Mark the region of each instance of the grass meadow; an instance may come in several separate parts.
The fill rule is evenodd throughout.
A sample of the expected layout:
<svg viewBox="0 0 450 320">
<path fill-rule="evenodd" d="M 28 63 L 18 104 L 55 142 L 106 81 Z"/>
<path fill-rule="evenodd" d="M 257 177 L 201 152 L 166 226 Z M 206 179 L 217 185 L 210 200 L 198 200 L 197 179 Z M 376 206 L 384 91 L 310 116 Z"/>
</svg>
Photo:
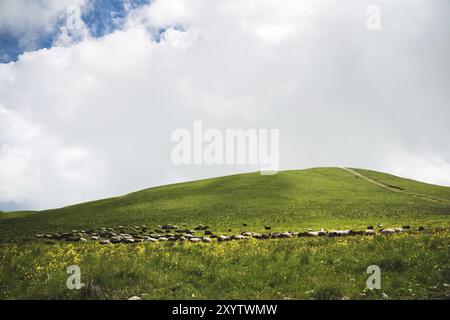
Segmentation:
<svg viewBox="0 0 450 320">
<path fill-rule="evenodd" d="M 146 299 L 384 299 L 450 299 L 450 237 L 447 231 L 428 234 L 397 234 L 392 236 L 282 239 L 262 241 L 258 240 L 208 244 L 170 243 L 100 246 L 94 243 L 78 244 L 54 243 L 9 244 L 0 246 L 0 299 L 126 299 L 136 295 Z M 82 282 L 85 286 L 80 290 L 69 290 L 66 285 L 67 277 L 67 266 L 80 265 Z M 367 269 L 368 265 L 378 265 L 381 270 L 381 290 L 366 290 Z"/>
<path fill-rule="evenodd" d="M 231 176 L 149 189 L 119 197 L 40 212 L 0 213 L 0 299 L 127 299 L 135 295 L 145 299 L 450 299 L 450 188 L 430 185 L 389 175 L 363 170 L 357 171 L 371 179 L 399 190 L 394 192 L 376 185 L 339 168 L 321 168 L 307 170 L 282 172 L 274 176 L 262 176 L 257 173 Z M 386 227 L 412 226 L 411 231 L 392 235 L 299 238 L 202 243 L 176 242 L 100 245 L 97 240 L 77 243 L 36 239 L 36 233 L 69 232 L 73 229 L 95 229 L 146 224 L 151 229 L 166 223 L 194 226 L 207 223 L 215 234 L 238 234 L 245 231 L 264 232 L 264 226 L 271 226 L 272 232 L 316 230 L 320 228 L 365 230 L 367 226 L 381 223 Z M 78 265 L 81 270 L 82 290 L 69 290 L 65 284 L 69 276 L 66 272 L 69 265 Z M 367 269 L 372 264 L 381 268 L 381 290 L 366 289 Z M 419 226 L 425 227 L 425 232 L 416 232 Z"/>
</svg>

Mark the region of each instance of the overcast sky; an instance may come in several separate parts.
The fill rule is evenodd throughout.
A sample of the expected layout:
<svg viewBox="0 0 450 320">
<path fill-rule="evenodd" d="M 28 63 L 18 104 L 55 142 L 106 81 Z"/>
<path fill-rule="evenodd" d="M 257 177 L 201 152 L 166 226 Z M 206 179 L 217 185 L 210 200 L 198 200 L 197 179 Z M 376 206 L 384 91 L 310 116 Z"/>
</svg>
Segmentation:
<svg viewBox="0 0 450 320">
<path fill-rule="evenodd" d="M 450 185 L 450 0 L 400 0 L 396 1 L 332 0 L 250 0 L 232 1 L 186 0 L 124 1 L 54 0 L 50 1 L 0 0 L 0 119 L 0 210 L 51 208 L 126 193 L 148 187 L 182 181 L 259 170 L 253 165 L 230 166 L 220 165 L 175 166 L 171 160 L 171 133 L 178 128 L 192 129 L 194 120 L 201 120 L 206 128 L 280 129 L 280 169 L 299 169 L 321 166 L 348 166 L 378 170 L 437 184 Z M 66 27 L 67 5 L 80 5 L 83 22 L 80 30 L 72 31 Z M 381 11 L 381 29 L 367 28 L 367 7 L 376 4 Z"/>
</svg>

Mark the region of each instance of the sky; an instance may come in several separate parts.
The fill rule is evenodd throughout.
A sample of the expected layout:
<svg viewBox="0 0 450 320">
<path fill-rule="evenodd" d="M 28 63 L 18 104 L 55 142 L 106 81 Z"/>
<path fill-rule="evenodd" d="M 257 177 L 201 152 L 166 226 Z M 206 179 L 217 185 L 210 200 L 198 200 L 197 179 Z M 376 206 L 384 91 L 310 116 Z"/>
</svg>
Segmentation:
<svg viewBox="0 0 450 320">
<path fill-rule="evenodd" d="M 194 121 L 202 121 L 205 128 L 280 129 L 280 170 L 325 166 L 345 166 L 377 170 L 431 183 L 450 186 L 450 8 L 449 0 L 339 0 L 253 0 L 231 1 L 197 0 L 38 0 L 0 0 L 0 210 L 47 209 L 122 194 L 158 185 L 259 170 L 256 165 L 176 165 L 171 161 L 172 133 L 181 128 L 192 130 Z M 378 11 L 377 28 L 370 24 L 374 6 Z M 72 27 L 78 9 L 80 17 Z"/>
</svg>

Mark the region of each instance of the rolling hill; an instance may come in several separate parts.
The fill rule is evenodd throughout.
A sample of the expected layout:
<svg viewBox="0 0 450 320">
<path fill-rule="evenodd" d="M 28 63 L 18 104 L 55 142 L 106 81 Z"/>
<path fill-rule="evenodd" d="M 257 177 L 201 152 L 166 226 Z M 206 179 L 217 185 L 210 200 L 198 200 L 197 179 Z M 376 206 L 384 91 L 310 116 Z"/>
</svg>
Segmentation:
<svg viewBox="0 0 450 320">
<path fill-rule="evenodd" d="M 200 223 L 209 225 L 216 230 L 240 229 L 243 223 L 247 224 L 249 229 L 260 231 L 265 224 L 281 230 L 311 227 L 359 227 L 380 222 L 387 224 L 403 223 L 418 224 L 448 225 L 450 220 L 450 187 L 435 186 L 378 172 L 358 169 L 328 168 L 316 168 L 304 170 L 285 171 L 273 176 L 264 176 L 257 173 L 243 174 L 164 186 L 143 190 L 118 197 L 81 204 L 58 209 L 35 212 L 0 213 L 0 242 L 32 239 L 35 233 L 70 230 L 74 228 L 96 228 L 123 225 L 136 225 L 145 224 L 152 226 L 169 223 L 194 225 Z"/>
<path fill-rule="evenodd" d="M 317 168 L 299 171 L 285 171 L 273 176 L 262 176 L 257 172 L 158 187 L 121 196 L 47 211 L 0 213 L 0 299 L 128 299 L 135 295 L 149 300 L 162 299 L 387 299 L 448 299 L 450 278 L 450 188 L 431 185 L 372 171 L 344 168 Z M 69 232 L 73 229 L 97 230 L 103 227 L 128 231 L 144 224 L 152 229 L 168 223 L 191 226 L 207 224 L 215 234 L 238 234 L 244 231 L 266 232 L 264 226 L 272 226 L 272 232 L 303 231 L 307 228 L 348 228 L 361 230 L 381 222 L 385 227 L 410 225 L 412 230 L 388 235 L 341 237 L 292 237 L 281 239 L 260 240 L 250 237 L 245 240 L 200 242 L 182 241 L 122 243 L 103 245 L 97 239 L 75 242 L 36 238 L 35 234 Z M 382 290 L 366 290 L 367 266 L 378 265 L 382 271 Z M 79 265 L 85 286 L 79 290 L 67 290 L 67 266 Z M 424 226 L 426 230 L 418 231 L 418 226 Z"/>
</svg>

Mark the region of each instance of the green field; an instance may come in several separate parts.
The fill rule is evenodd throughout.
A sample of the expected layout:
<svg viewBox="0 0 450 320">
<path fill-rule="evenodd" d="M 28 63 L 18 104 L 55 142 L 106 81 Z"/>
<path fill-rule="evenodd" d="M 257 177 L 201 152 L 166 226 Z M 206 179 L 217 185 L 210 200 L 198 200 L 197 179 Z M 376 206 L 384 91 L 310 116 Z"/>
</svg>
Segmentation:
<svg viewBox="0 0 450 320">
<path fill-rule="evenodd" d="M 378 299 L 385 292 L 389 298 L 410 299 L 448 299 L 450 292 L 450 188 L 431 185 L 372 171 L 353 169 L 371 181 L 339 168 L 319 168 L 297 171 L 287 171 L 271 176 L 250 173 L 153 188 L 118 197 L 52 210 L 35 212 L 0 213 L 0 299 L 40 298 L 81 298 L 124 299 L 136 295 L 149 299 L 267 298 L 272 299 Z M 238 234 L 245 231 L 265 232 L 264 226 L 270 226 L 273 232 L 316 230 L 320 228 L 363 230 L 379 223 L 386 227 L 411 226 L 411 232 L 385 236 L 358 236 L 334 238 L 301 238 L 237 241 L 225 243 L 196 244 L 184 242 L 125 244 L 101 246 L 97 242 L 73 243 L 37 239 L 36 234 L 69 232 L 74 229 L 94 229 L 147 225 L 151 230 L 165 224 L 185 225 L 190 228 L 202 224 L 208 225 L 215 234 Z M 88 285 L 80 291 L 70 291 L 65 286 L 67 265 L 78 264 L 82 271 L 82 281 Z M 382 290 L 365 291 L 366 268 L 373 263 L 379 265 L 382 271 Z M 426 227 L 424 232 L 416 232 L 419 226 Z"/>
</svg>

